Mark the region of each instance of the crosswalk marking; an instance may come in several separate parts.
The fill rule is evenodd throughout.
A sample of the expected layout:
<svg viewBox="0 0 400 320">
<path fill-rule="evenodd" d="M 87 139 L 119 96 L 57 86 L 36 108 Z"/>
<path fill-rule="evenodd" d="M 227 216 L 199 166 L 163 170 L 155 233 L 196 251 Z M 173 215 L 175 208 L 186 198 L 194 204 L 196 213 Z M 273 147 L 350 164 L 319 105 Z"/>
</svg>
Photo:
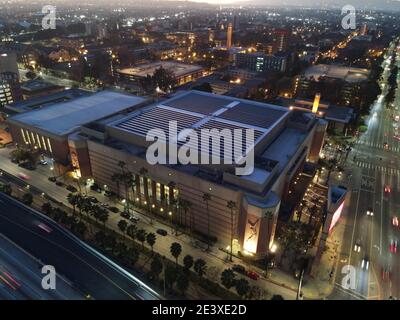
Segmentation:
<svg viewBox="0 0 400 320">
<path fill-rule="evenodd" d="M 356 143 L 358 145 L 363 145 L 379 149 L 385 149 L 384 145 L 383 143 L 379 143 L 373 142 L 366 140 L 357 140 Z M 387 150 L 389 151 L 396 152 L 400 152 L 400 148 L 399 147 L 395 147 L 389 146 Z"/>
<path fill-rule="evenodd" d="M 400 169 L 393 168 L 391 167 L 387 167 L 379 165 L 372 164 L 367 162 L 359 161 L 356 162 L 357 167 L 368 169 L 377 170 L 375 171 L 380 171 L 393 175 L 400 175 Z"/>
</svg>

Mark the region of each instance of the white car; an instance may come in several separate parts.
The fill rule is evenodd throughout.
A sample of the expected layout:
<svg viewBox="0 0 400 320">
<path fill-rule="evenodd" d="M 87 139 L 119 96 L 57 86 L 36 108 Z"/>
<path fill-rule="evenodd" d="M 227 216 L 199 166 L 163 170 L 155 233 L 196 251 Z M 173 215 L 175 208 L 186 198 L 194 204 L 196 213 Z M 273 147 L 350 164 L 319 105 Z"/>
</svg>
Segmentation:
<svg viewBox="0 0 400 320">
<path fill-rule="evenodd" d="M 369 260 L 367 258 L 363 258 L 365 259 L 362 259 L 361 266 L 362 269 L 368 270 L 369 268 Z"/>
<path fill-rule="evenodd" d="M 361 246 L 359 241 L 357 241 L 354 246 L 354 249 L 353 250 L 358 253 L 361 251 Z"/>
</svg>

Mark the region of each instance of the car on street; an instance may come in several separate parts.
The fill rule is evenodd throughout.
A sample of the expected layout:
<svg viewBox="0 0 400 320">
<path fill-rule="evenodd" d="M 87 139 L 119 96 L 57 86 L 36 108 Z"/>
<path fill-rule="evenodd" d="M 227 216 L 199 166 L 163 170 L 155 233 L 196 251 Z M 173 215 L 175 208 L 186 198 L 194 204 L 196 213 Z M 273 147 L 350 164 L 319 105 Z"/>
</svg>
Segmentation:
<svg viewBox="0 0 400 320">
<path fill-rule="evenodd" d="M 101 193 L 102 191 L 100 187 L 96 184 L 93 184 L 90 188 L 91 190 L 96 192 Z"/>
<path fill-rule="evenodd" d="M 369 268 L 369 259 L 368 257 L 364 257 L 361 262 L 361 268 L 365 270 L 368 270 Z"/>
<path fill-rule="evenodd" d="M 385 185 L 384 188 L 384 192 L 387 193 L 391 193 L 391 186 L 389 185 Z"/>
<path fill-rule="evenodd" d="M 256 272 L 248 270 L 246 273 L 246 276 L 253 280 L 257 280 L 259 279 L 259 275 Z"/>
<path fill-rule="evenodd" d="M 58 186 L 63 187 L 66 185 L 64 183 L 60 181 L 56 181 L 56 183 L 54 183 Z"/>
<path fill-rule="evenodd" d="M 124 218 L 129 219 L 130 217 L 129 213 L 128 213 L 124 211 L 125 212 L 121 212 L 120 215 L 120 216 Z"/>
<path fill-rule="evenodd" d="M 393 238 L 390 243 L 390 252 L 396 254 L 397 252 L 397 240 L 393 240 Z"/>
<path fill-rule="evenodd" d="M 399 222 L 397 217 L 395 215 L 392 219 L 392 225 L 395 227 L 399 227 Z"/>
<path fill-rule="evenodd" d="M 157 229 L 156 233 L 162 236 L 167 236 L 168 232 L 166 230 L 162 229 Z"/>
<path fill-rule="evenodd" d="M 51 233 L 52 231 L 52 229 L 50 227 L 43 223 L 39 223 L 38 226 L 39 228 L 48 233 Z"/>
<path fill-rule="evenodd" d="M 357 240 L 355 244 L 353 249 L 354 251 L 359 253 L 361 250 L 361 241 L 359 240 Z"/>
<path fill-rule="evenodd" d="M 111 207 L 107 208 L 110 209 L 108 210 L 114 213 L 118 213 L 119 211 L 120 210 L 116 207 Z"/>
<path fill-rule="evenodd" d="M 140 220 L 137 216 L 131 215 L 130 214 L 129 220 L 132 222 L 138 222 Z"/>
<path fill-rule="evenodd" d="M 391 278 L 391 273 L 390 269 L 386 267 L 382 267 L 381 270 L 381 277 L 383 281 L 389 281 Z"/>
<path fill-rule="evenodd" d="M 48 164 L 49 163 L 45 160 L 41 160 L 40 159 L 39 164 L 44 166 Z"/>
<path fill-rule="evenodd" d="M 31 171 L 35 169 L 34 165 L 31 162 L 27 161 L 25 162 L 23 162 L 18 165 L 18 166 L 28 170 L 32 170 Z"/>
<path fill-rule="evenodd" d="M 236 265 L 233 265 L 232 270 L 240 274 L 246 275 L 244 274 L 246 274 L 246 270 L 244 266 L 238 264 L 234 264 Z"/>
<path fill-rule="evenodd" d="M 367 216 L 373 216 L 374 214 L 372 207 L 369 207 L 366 212 Z"/>
<path fill-rule="evenodd" d="M 89 196 L 88 199 L 93 203 L 98 203 L 99 202 L 97 198 L 93 196 Z"/>
<path fill-rule="evenodd" d="M 69 185 L 65 188 L 69 191 L 73 193 L 78 191 L 77 190 L 74 186 L 70 185 Z"/>
<path fill-rule="evenodd" d="M 24 180 L 28 180 L 31 178 L 29 176 L 21 172 L 19 174 L 18 172 L 18 177 Z"/>
</svg>

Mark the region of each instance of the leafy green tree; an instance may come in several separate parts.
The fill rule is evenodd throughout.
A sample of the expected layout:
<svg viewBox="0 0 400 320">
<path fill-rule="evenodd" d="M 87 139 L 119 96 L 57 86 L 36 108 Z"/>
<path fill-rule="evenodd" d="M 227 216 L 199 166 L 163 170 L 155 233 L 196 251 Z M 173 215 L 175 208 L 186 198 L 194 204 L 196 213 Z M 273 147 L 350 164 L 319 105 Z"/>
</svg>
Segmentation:
<svg viewBox="0 0 400 320">
<path fill-rule="evenodd" d="M 244 297 L 249 291 L 250 290 L 250 286 L 247 280 L 243 279 L 240 279 L 236 281 L 235 287 L 237 292 L 240 297 Z"/>
<path fill-rule="evenodd" d="M 170 266 L 167 266 L 165 272 L 165 283 L 167 288 L 172 289 L 172 288 L 174 284 L 177 279 L 178 275 L 178 271 L 177 269 Z"/>
<path fill-rule="evenodd" d="M 78 205 L 78 200 L 79 196 L 78 195 L 73 193 L 69 193 L 67 196 L 67 201 L 72 205 L 73 209 L 73 213 L 75 216 L 76 209 L 77 203 Z"/>
<path fill-rule="evenodd" d="M 96 216 L 101 223 L 102 221 L 103 225 L 103 226 L 105 230 L 107 219 L 108 221 L 109 215 L 108 210 L 101 206 L 95 206 L 95 212 Z"/>
<path fill-rule="evenodd" d="M 233 287 L 236 283 L 235 274 L 232 269 L 225 269 L 221 274 L 221 282 L 225 288 L 229 289 Z"/>
<path fill-rule="evenodd" d="M 197 274 L 201 277 L 205 274 L 207 268 L 206 263 L 203 259 L 199 258 L 194 263 L 194 269 Z"/>
<path fill-rule="evenodd" d="M 177 278 L 176 281 L 176 285 L 178 289 L 181 293 L 183 295 L 184 295 L 189 286 L 189 279 L 187 275 L 183 273 L 180 273 Z"/>
<path fill-rule="evenodd" d="M 22 203 L 24 203 L 26 205 L 30 206 L 33 202 L 33 196 L 32 194 L 28 192 L 23 195 L 21 199 Z"/>
<path fill-rule="evenodd" d="M 128 225 L 127 221 L 125 219 L 121 219 L 118 223 L 118 227 L 119 229 L 123 234 L 125 238 L 125 235 Z"/>
<path fill-rule="evenodd" d="M 155 255 L 151 263 L 150 268 L 152 274 L 157 280 L 159 277 L 159 276 L 163 269 L 163 265 L 160 257 L 157 253 L 157 255 Z"/>
<path fill-rule="evenodd" d="M 125 257 L 127 253 L 128 249 L 126 244 L 123 242 L 118 242 L 116 245 L 116 249 L 118 257 L 121 258 Z"/>
<path fill-rule="evenodd" d="M 137 229 L 136 225 L 132 224 L 131 224 L 127 227 L 126 231 L 127 235 L 134 241 L 136 238 Z"/>
<path fill-rule="evenodd" d="M 146 240 L 146 231 L 142 229 L 141 229 L 139 230 L 138 230 L 136 234 L 136 238 L 142 243 L 142 249 L 144 249 L 144 243 Z"/>
<path fill-rule="evenodd" d="M 136 264 L 140 257 L 140 253 L 134 248 L 129 248 L 126 256 L 126 260 L 133 266 Z"/>
<path fill-rule="evenodd" d="M 174 73 L 161 67 L 157 69 L 156 69 L 153 75 L 153 83 L 160 89 L 165 92 L 168 92 L 172 90 L 176 83 Z"/>
<path fill-rule="evenodd" d="M 53 212 L 53 208 L 51 204 L 49 202 L 45 202 L 42 206 L 41 208 L 44 213 L 49 216 L 52 216 Z"/>
<path fill-rule="evenodd" d="M 102 248 L 106 247 L 105 246 L 106 235 L 104 231 L 100 230 L 101 231 L 96 232 L 94 236 L 95 242 Z"/>
<path fill-rule="evenodd" d="M 81 221 L 77 221 L 79 222 L 74 222 L 71 226 L 71 231 L 78 235 L 82 237 L 84 237 L 85 233 L 86 233 L 87 229 L 86 225 Z"/>
<path fill-rule="evenodd" d="M 8 184 L 0 184 L 0 192 L 2 192 L 10 196 L 11 196 L 12 192 L 12 188 L 10 184 L 6 183 Z"/>
<path fill-rule="evenodd" d="M 176 242 L 175 242 L 171 244 L 170 248 L 170 252 L 173 257 L 174 257 L 176 261 L 176 265 L 178 265 L 178 258 L 182 251 L 182 248 L 180 244 Z"/>
<path fill-rule="evenodd" d="M 194 263 L 194 260 L 192 256 L 190 255 L 186 255 L 183 260 L 183 264 L 186 271 L 190 270 L 190 267 L 191 269 Z"/>
<path fill-rule="evenodd" d="M 148 233 L 146 237 L 146 240 L 150 247 L 151 247 L 152 252 L 153 254 L 153 248 L 155 244 L 156 240 L 156 235 L 153 233 Z"/>
</svg>

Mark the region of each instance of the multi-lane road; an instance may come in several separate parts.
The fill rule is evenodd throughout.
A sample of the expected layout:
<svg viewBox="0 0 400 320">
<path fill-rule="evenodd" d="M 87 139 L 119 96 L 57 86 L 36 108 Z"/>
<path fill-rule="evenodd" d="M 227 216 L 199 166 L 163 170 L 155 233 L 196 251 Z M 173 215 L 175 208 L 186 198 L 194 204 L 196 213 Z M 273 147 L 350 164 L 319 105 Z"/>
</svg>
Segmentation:
<svg viewBox="0 0 400 320">
<path fill-rule="evenodd" d="M 161 299 L 157 293 L 137 278 L 98 252 L 46 217 L 35 211 L 0 193 L 0 232 L 17 245 L 39 259 L 43 264 L 54 266 L 58 275 L 66 279 L 85 296 L 89 295 L 95 299 L 144 300 Z"/>
<path fill-rule="evenodd" d="M 333 294 L 333 298 L 386 299 L 393 297 L 400 298 L 400 252 L 396 253 L 390 250 L 391 242 L 400 240 L 400 229 L 392 226 L 392 217 L 399 217 L 400 207 L 400 163 L 398 157 L 400 149 L 400 143 L 397 137 L 396 122 L 393 118 L 396 114 L 400 114 L 399 110 L 385 108 L 384 98 L 387 93 L 387 81 L 390 71 L 388 67 L 390 63 L 389 57 L 383 63 L 382 94 L 372 107 L 371 113 L 367 121 L 368 129 L 357 141 L 345 164 L 347 172 L 352 174 L 349 184 L 350 200 L 348 204 L 344 236 L 339 261 L 336 282 L 338 289 L 341 285 L 343 276 L 341 272 L 343 265 L 350 265 L 355 267 L 355 288 L 351 290 L 338 290 Z M 400 107 L 400 90 L 397 90 L 395 106 Z M 392 45 L 391 51 L 397 49 Z M 399 56 L 397 62 L 400 67 Z"/>
<path fill-rule="evenodd" d="M 0 300 L 29 300 L 33 299 L 40 300 L 79 300 L 84 298 L 81 292 L 75 288 L 65 279 L 59 276 L 55 278 L 55 288 L 44 288 L 41 283 L 48 272 L 42 273 L 43 263 L 32 256 L 4 236 L 0 234 Z"/>
</svg>

